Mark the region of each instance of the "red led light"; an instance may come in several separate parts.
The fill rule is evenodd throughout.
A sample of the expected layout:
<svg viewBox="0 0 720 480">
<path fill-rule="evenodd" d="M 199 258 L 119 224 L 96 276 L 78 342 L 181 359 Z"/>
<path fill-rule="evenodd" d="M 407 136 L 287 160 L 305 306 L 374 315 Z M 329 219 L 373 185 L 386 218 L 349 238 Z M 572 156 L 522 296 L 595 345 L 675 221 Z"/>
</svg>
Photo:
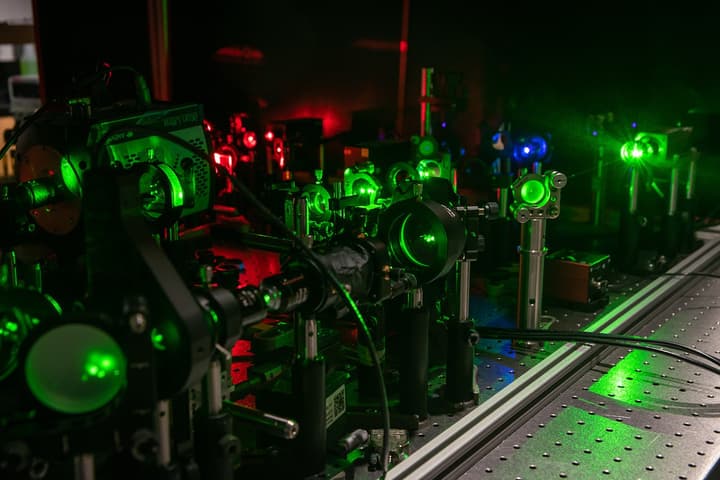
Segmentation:
<svg viewBox="0 0 720 480">
<path fill-rule="evenodd" d="M 400 43 L 399 48 L 400 52 L 407 52 L 408 48 L 408 42 L 404 40 L 403 39 Z"/>
<path fill-rule="evenodd" d="M 231 126 L 233 133 L 238 133 L 243 131 L 244 130 L 243 119 L 242 114 L 236 114 L 238 113 L 231 115 Z"/>
<path fill-rule="evenodd" d="M 232 173 L 234 168 L 237 163 L 237 156 L 236 151 L 231 147 L 226 145 L 222 145 L 215 153 L 214 151 L 213 157 L 216 164 L 222 166 L 227 170 Z"/>
<path fill-rule="evenodd" d="M 274 137 L 274 135 L 272 131 L 267 131 L 265 134 L 265 139 L 268 141 L 272 141 Z"/>
<path fill-rule="evenodd" d="M 251 149 L 255 148 L 257 145 L 257 138 L 254 132 L 245 132 L 244 136 L 243 137 L 243 143 L 246 148 Z"/>
</svg>

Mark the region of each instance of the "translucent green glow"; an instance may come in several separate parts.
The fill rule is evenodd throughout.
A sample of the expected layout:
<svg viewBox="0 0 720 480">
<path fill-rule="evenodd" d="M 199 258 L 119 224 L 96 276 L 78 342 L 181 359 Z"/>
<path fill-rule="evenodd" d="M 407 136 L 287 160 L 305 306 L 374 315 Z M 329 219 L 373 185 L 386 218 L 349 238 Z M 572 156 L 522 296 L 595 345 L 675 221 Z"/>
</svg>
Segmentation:
<svg viewBox="0 0 720 480">
<path fill-rule="evenodd" d="M 436 218 L 430 215 L 409 214 L 403 218 L 397 231 L 399 248 L 403 258 L 413 266 L 425 268 L 440 263 L 447 254 L 447 235 L 443 226 Z"/>
<path fill-rule="evenodd" d="M 375 203 L 375 200 L 380 190 L 379 184 L 370 175 L 364 174 L 360 174 L 360 176 L 351 182 L 350 195 L 357 195 L 367 200 L 367 203 L 371 205 Z"/>
<path fill-rule="evenodd" d="M 183 207 L 184 201 L 183 185 L 176 173 L 169 165 L 163 164 L 159 164 L 140 177 L 140 190 L 143 200 L 143 207 L 145 215 L 152 219 L 156 219 L 170 210 Z"/>
<path fill-rule="evenodd" d="M 90 412 L 102 407 L 114 399 L 126 384 L 126 361 L 121 348 L 110 335 L 96 327 L 84 324 L 68 324 L 49 330 L 37 339 L 28 352 L 25 363 L 25 375 L 28 387 L 38 401 L 49 408 L 67 414 L 81 414 Z"/>
<path fill-rule="evenodd" d="M 648 151 L 648 146 L 636 141 L 629 141 L 622 145 L 621 150 L 621 156 L 622 160 L 630 164 L 634 164 L 641 163 L 644 157 L 653 153 Z"/>
<path fill-rule="evenodd" d="M 166 351 L 166 346 L 164 342 L 165 340 L 164 335 L 157 330 L 157 328 L 153 328 L 151 331 L 151 341 L 155 349 L 161 351 Z"/>
<path fill-rule="evenodd" d="M 311 212 L 319 216 L 324 215 L 329 208 L 328 199 L 316 194 L 317 195 L 313 195 L 311 200 L 309 203 L 309 208 Z"/>
<path fill-rule="evenodd" d="M 63 311 L 61 306 L 59 304 L 54 298 L 49 295 L 45 294 L 44 296 L 53 307 L 59 315 L 62 315 Z M 32 319 L 35 320 L 37 319 Z"/>
<path fill-rule="evenodd" d="M 426 138 L 420 141 L 418 148 L 419 153 L 423 156 L 428 156 L 433 155 L 436 151 L 435 142 L 431 139 Z"/>
<path fill-rule="evenodd" d="M 650 352 L 636 350 L 627 355 L 596 382 L 592 384 L 589 390 L 594 393 L 622 403 L 632 405 L 638 408 L 644 408 L 653 410 L 658 409 L 665 400 L 654 395 L 657 378 L 654 374 L 646 372 L 646 362 L 659 363 L 662 359 L 654 358 Z"/>
<path fill-rule="evenodd" d="M 80 178 L 71 161 L 66 158 L 62 158 L 60 165 L 60 171 L 63 183 L 67 189 L 76 197 L 81 198 L 82 196 L 82 186 Z"/>
<path fill-rule="evenodd" d="M 81 377 L 84 382 L 91 381 L 91 377 L 95 377 L 101 379 L 108 375 L 118 375 L 117 365 L 118 361 L 114 356 L 108 354 L 96 353 L 90 353 L 85 364 L 85 374 Z"/>
<path fill-rule="evenodd" d="M 515 448 L 507 447 L 507 461 L 496 462 L 489 478 L 506 479 L 522 478 L 533 479 L 567 478 L 586 479 L 608 479 L 663 478 L 663 469 L 668 473 L 664 478 L 674 478 L 678 474 L 671 474 L 671 464 L 662 464 L 661 447 L 668 443 L 680 443 L 671 434 L 643 429 L 603 416 L 609 409 L 605 407 L 594 407 L 592 400 L 581 399 L 585 405 L 582 409 L 572 405 L 542 419 L 541 428 L 534 424 L 530 435 Z M 646 465 L 655 465 L 655 471 L 644 471 Z M 527 473 L 519 477 L 520 468 L 524 468 Z M 636 415 L 626 414 L 636 421 Z M 558 476 L 558 472 L 567 472 L 567 474 Z"/>
<path fill-rule="evenodd" d="M 205 311 L 207 311 L 210 318 L 213 323 L 213 325 L 218 325 L 220 320 L 219 319 L 217 312 L 211 308 L 209 308 Z"/>
<path fill-rule="evenodd" d="M 438 162 L 434 160 L 430 160 L 426 159 L 419 162 L 417 167 L 419 175 L 421 179 L 434 178 L 441 177 L 443 172 L 441 166 Z"/>
<path fill-rule="evenodd" d="M 23 342 L 27 336 L 30 330 L 39 321 L 34 317 L 30 316 L 23 311 L 17 308 L 10 308 L 0 312 L 0 379 L 5 378 L 15 370 L 18 364 L 18 354 Z"/>
<path fill-rule="evenodd" d="M 521 201 L 528 204 L 541 206 L 548 202 L 549 192 L 544 182 L 534 179 L 530 179 L 521 186 L 520 193 Z"/>
<path fill-rule="evenodd" d="M 418 266 L 424 267 L 428 267 L 430 265 L 424 262 L 423 262 L 416 257 L 414 253 L 414 250 L 411 246 L 409 240 L 412 238 L 408 236 L 408 226 L 413 224 L 407 224 L 412 216 L 410 215 L 404 219 L 400 228 L 400 246 L 403 253 L 411 262 Z"/>
</svg>

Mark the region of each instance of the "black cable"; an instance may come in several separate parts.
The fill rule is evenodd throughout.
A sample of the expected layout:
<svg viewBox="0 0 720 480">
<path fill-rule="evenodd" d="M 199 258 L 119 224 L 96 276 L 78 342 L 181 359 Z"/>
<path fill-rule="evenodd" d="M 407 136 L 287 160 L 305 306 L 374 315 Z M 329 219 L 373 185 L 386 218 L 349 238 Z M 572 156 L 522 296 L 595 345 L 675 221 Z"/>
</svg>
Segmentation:
<svg viewBox="0 0 720 480">
<path fill-rule="evenodd" d="M 556 341 L 583 342 L 633 348 L 662 354 L 678 360 L 683 361 L 707 370 L 720 376 L 720 359 L 704 352 L 679 344 L 657 340 L 652 340 L 635 337 L 628 337 L 620 335 L 602 334 L 588 334 L 591 332 L 572 332 L 537 330 L 506 329 L 487 327 L 478 327 L 477 331 L 481 337 L 492 338 Z M 661 349 L 659 346 L 664 346 L 695 354 L 719 366 L 718 368 L 693 358 L 685 357 L 677 353 Z"/>
<path fill-rule="evenodd" d="M 340 296 L 343 301 L 356 317 L 367 341 L 379 384 L 383 418 L 383 436 L 382 459 L 383 473 L 387 472 L 389 453 L 390 423 L 389 403 L 380 360 L 371 333 L 363 316 L 352 298 L 340 281 L 317 256 L 296 234 L 279 219 L 239 180 L 224 169 L 219 169 L 230 181 L 235 189 L 249 200 L 271 224 L 289 237 L 301 252 L 314 260 Z M 215 165 L 207 153 L 186 141 L 182 139 L 164 131 L 141 126 L 129 126 L 110 130 L 98 140 L 93 152 L 99 163 L 101 159 L 101 149 L 111 136 L 126 132 L 143 133 L 163 138 L 183 148 L 197 156 L 205 159 L 214 169 Z"/>
<path fill-rule="evenodd" d="M 133 74 L 136 92 L 138 98 L 136 100 L 143 106 L 149 106 L 151 102 L 151 96 L 149 88 L 145 79 L 138 71 L 131 67 L 120 65 L 121 66 L 108 67 L 94 73 L 91 78 L 93 82 L 101 79 L 103 75 L 116 71 L 127 71 Z M 0 158 L 4 157 L 12 146 L 16 143 L 22 133 L 30 126 L 50 107 L 48 106 L 59 101 L 54 99 L 47 102 L 40 107 L 31 115 L 25 118 L 18 128 L 16 128 L 11 136 L 0 151 Z"/>
<path fill-rule="evenodd" d="M 534 330 L 523 330 L 529 335 L 545 336 L 550 334 L 554 335 L 557 333 L 562 335 L 579 339 L 581 341 L 585 340 L 594 343 L 600 343 L 604 339 L 619 341 L 636 342 L 649 344 L 657 346 L 670 348 L 682 351 L 705 359 L 716 365 L 720 366 L 720 358 L 701 350 L 695 349 L 679 343 L 669 341 L 654 339 L 649 339 L 642 337 L 627 335 L 608 334 L 592 332 L 578 332 L 560 331 Z M 485 332 L 491 332 L 492 329 L 502 333 L 507 332 L 514 332 L 517 330 L 486 327 L 481 328 L 486 328 Z"/>
<path fill-rule="evenodd" d="M 82 82 L 81 86 L 88 86 L 102 79 L 104 76 L 113 72 L 123 71 L 130 72 L 133 76 L 136 98 L 137 103 L 145 108 L 151 105 L 152 101 L 150 90 L 144 77 L 135 69 L 129 66 L 121 65 L 113 66 L 105 67 L 95 72 Z"/>
</svg>

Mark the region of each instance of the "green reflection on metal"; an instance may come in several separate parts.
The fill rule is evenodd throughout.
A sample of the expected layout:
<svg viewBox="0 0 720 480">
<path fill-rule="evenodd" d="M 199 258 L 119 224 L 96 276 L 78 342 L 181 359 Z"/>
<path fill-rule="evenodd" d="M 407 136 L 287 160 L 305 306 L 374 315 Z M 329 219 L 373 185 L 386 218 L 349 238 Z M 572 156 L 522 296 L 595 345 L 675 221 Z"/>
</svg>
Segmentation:
<svg viewBox="0 0 720 480">
<path fill-rule="evenodd" d="M 493 468 L 492 478 L 504 479 L 517 478 L 574 478 L 591 479 L 612 478 L 623 479 L 648 478 L 647 473 L 660 473 L 646 471 L 646 465 L 658 465 L 658 447 L 674 440 L 670 435 L 641 429 L 602 415 L 602 408 L 587 408 L 595 413 L 573 406 L 568 406 L 551 416 L 544 417 L 539 426 L 529 425 L 536 428 L 522 440 L 510 439 L 506 441 L 508 454 L 502 462 L 496 462 Z M 559 476 L 561 471 L 567 474 Z"/>
<path fill-rule="evenodd" d="M 157 330 L 157 328 L 153 328 L 151 331 L 151 341 L 155 349 L 161 351 L 165 351 L 167 347 L 164 342 L 165 340 L 164 335 Z"/>
<path fill-rule="evenodd" d="M 637 350 L 631 352 L 614 366 L 588 389 L 593 393 L 639 408 L 653 409 L 658 407 L 659 399 L 653 395 L 654 387 L 653 378 L 644 371 L 645 362 L 652 360 L 654 364 L 661 360 L 652 357 L 652 353 Z"/>
<path fill-rule="evenodd" d="M 61 306 L 59 304 L 52 296 L 45 294 L 44 296 L 47 300 L 53 307 L 58 314 L 58 315 L 62 315 L 63 311 Z"/>
<path fill-rule="evenodd" d="M 80 178 L 71 160 L 63 157 L 60 164 L 60 172 L 62 179 L 62 181 L 66 188 L 76 197 L 81 198 L 82 196 L 82 186 Z"/>
<path fill-rule="evenodd" d="M 648 145 L 635 141 L 629 141 L 622 145 L 620 153 L 622 160 L 629 164 L 636 164 L 641 163 L 646 156 L 652 153 L 648 149 Z"/>
<path fill-rule="evenodd" d="M 160 217 L 166 211 L 166 199 L 169 199 L 169 209 L 182 208 L 184 204 L 184 195 L 182 182 L 176 173 L 169 165 L 163 164 L 157 164 L 141 177 L 140 182 L 140 192 L 143 198 L 143 207 L 145 215 L 154 219 Z"/>
</svg>

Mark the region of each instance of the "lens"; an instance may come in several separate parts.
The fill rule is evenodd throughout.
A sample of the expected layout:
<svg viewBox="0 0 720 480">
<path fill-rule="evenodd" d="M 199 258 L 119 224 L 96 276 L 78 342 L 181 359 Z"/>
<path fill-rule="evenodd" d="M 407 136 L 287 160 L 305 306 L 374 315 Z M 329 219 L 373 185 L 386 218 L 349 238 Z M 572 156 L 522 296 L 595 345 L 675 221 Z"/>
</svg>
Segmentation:
<svg viewBox="0 0 720 480">
<path fill-rule="evenodd" d="M 640 163 L 643 159 L 649 152 L 646 146 L 640 142 L 633 141 L 629 141 L 622 145 L 621 150 L 621 157 L 626 163 L 633 164 Z"/>
<path fill-rule="evenodd" d="M 330 194 L 322 185 L 307 185 L 303 191 L 303 195 L 307 199 L 308 209 L 312 220 L 318 221 L 321 220 L 327 220 L 331 217 L 330 204 Z"/>
<path fill-rule="evenodd" d="M 421 160 L 418 165 L 418 169 L 419 175 L 421 179 L 433 178 L 442 177 L 442 167 L 437 161 L 433 160 Z"/>
<path fill-rule="evenodd" d="M 447 245 L 447 239 L 443 230 L 439 228 L 439 224 L 424 216 L 410 214 L 403 219 L 399 230 L 400 248 L 405 257 L 413 264 L 422 267 L 429 267 L 438 258 L 444 256 Z"/>
<path fill-rule="evenodd" d="M 380 238 L 387 243 L 393 267 L 407 269 L 415 274 L 420 283 L 427 283 L 449 272 L 464 248 L 466 237 L 464 222 L 453 211 L 438 202 L 408 200 L 393 204 L 382 214 L 379 232 Z"/>
<path fill-rule="evenodd" d="M 418 180 L 418 173 L 416 169 L 409 164 L 404 162 L 397 162 L 388 169 L 387 177 L 387 181 L 390 191 L 393 191 L 407 182 Z"/>
<path fill-rule="evenodd" d="M 175 172 L 169 166 L 162 164 L 155 166 L 150 166 L 150 169 L 141 176 L 139 182 L 139 190 L 141 197 L 143 212 L 146 217 L 151 220 L 156 220 L 165 215 L 171 214 L 174 209 L 182 208 L 184 202 L 183 197 L 183 186 Z"/>
<path fill-rule="evenodd" d="M 81 414 L 93 411 L 104 406 L 114 399 L 126 383 L 126 361 L 120 346 L 109 334 L 98 328 L 84 324 L 68 324 L 50 330 L 39 337 L 29 349 L 25 362 L 25 375 L 28 387 L 39 402 L 51 409 L 68 414 Z"/>
<path fill-rule="evenodd" d="M 548 146 L 546 139 L 538 135 L 527 138 L 520 138 L 514 149 L 514 155 L 515 160 L 520 162 L 533 161 L 538 161 L 542 160 L 547 156 Z"/>
<path fill-rule="evenodd" d="M 20 346 L 32 325 L 38 321 L 36 318 L 33 323 L 29 316 L 25 314 L 18 309 L 13 308 L 8 311 L 0 312 L 0 380 L 13 372 L 17 364 L 17 357 Z"/>
<path fill-rule="evenodd" d="M 428 138 L 423 138 L 418 145 L 418 151 L 420 155 L 425 157 L 430 156 L 436 153 L 437 149 L 436 143 L 434 139 Z"/>
<path fill-rule="evenodd" d="M 540 205 L 546 203 L 548 194 L 549 193 L 544 182 L 534 179 L 530 179 L 521 186 L 520 192 L 521 202 L 533 205 Z"/>
</svg>

